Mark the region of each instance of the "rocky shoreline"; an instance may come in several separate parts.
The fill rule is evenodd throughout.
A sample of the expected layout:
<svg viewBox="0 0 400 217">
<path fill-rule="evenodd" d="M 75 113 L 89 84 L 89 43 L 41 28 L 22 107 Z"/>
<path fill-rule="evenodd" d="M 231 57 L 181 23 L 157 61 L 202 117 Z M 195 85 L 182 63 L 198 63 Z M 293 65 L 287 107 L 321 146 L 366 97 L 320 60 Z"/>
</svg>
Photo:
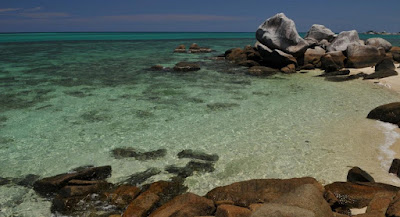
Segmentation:
<svg viewBox="0 0 400 217">
<path fill-rule="evenodd" d="M 256 179 L 237 182 L 210 190 L 207 194 L 202 196 L 187 192 L 187 188 L 184 184 L 186 178 L 196 173 L 209 173 L 214 171 L 214 164 L 218 162 L 219 157 L 215 154 L 199 152 L 195 150 L 182 150 L 176 157 L 191 159 L 184 167 L 166 166 L 165 171 L 174 175 L 172 179 L 144 184 L 149 178 L 160 173 L 160 170 L 152 168 L 132 175 L 125 180 L 118 183 L 110 183 L 106 180 L 112 175 L 112 166 L 85 166 L 52 177 L 40 178 L 32 175 L 22 179 L 0 178 L 0 185 L 11 183 L 34 189 L 37 194 L 52 202 L 51 211 L 55 216 L 126 217 L 178 217 L 201 216 L 230 217 L 310 217 L 356 216 L 365 217 L 400 217 L 400 187 L 375 182 L 374 178 L 361 168 L 355 167 L 349 170 L 346 182 L 336 182 L 324 185 L 311 177 L 300 177 L 288 179 Z M 394 63 L 400 62 L 400 47 L 393 47 L 386 39 L 374 38 L 364 41 L 360 40 L 356 31 L 345 31 L 337 35 L 323 25 L 313 25 L 304 39 L 298 35 L 294 22 L 282 14 L 277 14 L 262 23 L 256 33 L 257 41 L 255 45 L 227 50 L 224 54 L 215 57 L 215 61 L 225 60 L 242 67 L 248 67 L 247 74 L 253 76 L 269 76 L 279 73 L 289 74 L 314 69 L 324 69 L 323 76 L 332 81 L 345 81 L 359 78 L 368 79 L 376 79 L 398 75 Z M 368 114 L 368 118 L 400 125 L 400 103 L 392 103 L 377 107 Z M 161 158 L 166 155 L 167 150 L 162 149 L 145 152 L 129 148 L 119 148 L 113 150 L 111 154 L 114 158 L 134 158 L 138 160 L 149 160 Z M 150 71 L 172 71 L 178 73 L 186 73 L 200 70 L 200 64 L 192 62 L 180 62 L 171 69 L 158 65 L 151 67 Z M 173 52 L 195 54 L 212 52 L 211 48 L 206 48 L 193 44 L 187 51 L 185 45 L 179 45 Z M 371 74 L 359 73 L 352 76 L 347 68 L 362 68 L 375 66 L 375 72 Z M 389 172 L 400 177 L 400 159 L 394 159 Z"/>
</svg>

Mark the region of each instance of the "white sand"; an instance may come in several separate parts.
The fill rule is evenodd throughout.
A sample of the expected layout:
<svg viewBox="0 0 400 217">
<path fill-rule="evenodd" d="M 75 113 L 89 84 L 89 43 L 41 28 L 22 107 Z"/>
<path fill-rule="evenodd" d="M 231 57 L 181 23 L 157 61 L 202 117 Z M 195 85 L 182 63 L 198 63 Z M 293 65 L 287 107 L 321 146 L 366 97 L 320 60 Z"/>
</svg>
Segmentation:
<svg viewBox="0 0 400 217">
<path fill-rule="evenodd" d="M 380 79 L 375 79 L 367 80 L 367 81 L 375 83 L 375 84 L 383 86 L 387 88 L 400 94 L 400 72 L 400 68 L 398 68 L 400 65 L 400 64 L 395 64 L 396 70 L 399 74 L 399 75 L 395 76 L 392 76 Z M 375 69 L 375 67 L 367 67 L 365 68 L 355 69 L 349 68 L 350 72 L 351 75 L 360 73 L 361 72 L 365 73 L 366 74 L 370 74 L 374 73 Z"/>
</svg>

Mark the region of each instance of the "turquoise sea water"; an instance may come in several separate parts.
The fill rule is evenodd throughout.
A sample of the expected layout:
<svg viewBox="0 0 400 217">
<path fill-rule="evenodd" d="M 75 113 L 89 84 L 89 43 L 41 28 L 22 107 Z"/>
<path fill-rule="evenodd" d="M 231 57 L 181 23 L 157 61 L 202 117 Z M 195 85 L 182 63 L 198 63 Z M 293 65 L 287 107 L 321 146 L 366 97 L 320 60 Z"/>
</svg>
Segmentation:
<svg viewBox="0 0 400 217">
<path fill-rule="evenodd" d="M 242 47 L 255 42 L 250 33 L 103 33 L 32 34 L 14 34 L 16 42 L 0 43 L 0 166 L 0 177 L 22 178 L 31 173 L 43 177 L 59 174 L 83 165 L 112 165 L 113 173 L 110 182 L 118 182 L 130 175 L 154 167 L 163 172 L 148 181 L 167 179 L 173 176 L 164 170 L 165 166 L 173 165 L 184 166 L 189 160 L 177 158 L 177 153 L 185 149 L 191 149 L 218 154 L 219 158 L 212 173 L 197 173 L 187 178 L 185 183 L 193 193 L 204 194 L 216 186 L 253 178 L 283 178 L 312 176 L 325 183 L 345 180 L 348 166 L 359 166 L 371 173 L 377 180 L 397 184 L 391 175 L 387 175 L 387 155 L 384 148 L 397 136 L 391 127 L 365 118 L 369 111 L 378 105 L 400 100 L 399 95 L 381 87 L 361 80 L 345 82 L 329 82 L 318 76 L 321 72 L 313 71 L 305 74 L 279 75 L 267 78 L 250 77 L 244 74 L 246 68 L 235 67 L 224 61 L 218 61 L 211 58 L 233 47 Z M 49 216 L 50 203 L 37 195 L 32 189 L 12 184 L 0 185 L 0 216 Z M 131 147 L 145 151 L 167 148 L 167 156 L 157 160 L 140 161 L 133 159 L 116 159 L 109 153 L 117 147 Z M 156 72 L 147 69 L 158 63 L 169 68 L 179 61 L 195 61 L 200 63 L 201 71 L 186 73 Z M 171 52 L 178 44 L 188 45 L 195 42 L 216 51 L 208 54 L 180 54 Z M 10 34 L 0 34 L 0 41 L 10 41 Z M 396 38 L 390 41 L 398 45 L 400 39 Z"/>
</svg>

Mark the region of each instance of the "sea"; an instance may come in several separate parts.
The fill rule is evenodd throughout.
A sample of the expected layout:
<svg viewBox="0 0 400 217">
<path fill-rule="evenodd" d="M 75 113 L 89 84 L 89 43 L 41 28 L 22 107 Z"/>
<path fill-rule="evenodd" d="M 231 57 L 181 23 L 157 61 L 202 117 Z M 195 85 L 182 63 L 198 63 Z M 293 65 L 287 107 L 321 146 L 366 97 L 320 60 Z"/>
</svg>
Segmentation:
<svg viewBox="0 0 400 217">
<path fill-rule="evenodd" d="M 164 169 L 169 166 L 185 166 L 190 159 L 180 158 L 176 155 L 183 150 L 191 150 L 220 156 L 212 172 L 197 172 L 185 179 L 185 184 L 191 192 L 201 195 L 216 187 L 243 180 L 265 178 L 286 178 L 312 176 L 324 184 L 346 180 L 347 170 L 356 165 L 367 171 L 378 181 L 400 186 L 400 179 L 387 173 L 392 159 L 397 155 L 393 150 L 400 136 L 398 128 L 393 125 L 365 118 L 370 111 L 380 105 L 400 100 L 400 94 L 374 83 L 358 80 L 335 82 L 325 80 L 319 71 L 291 74 L 279 74 L 269 77 L 254 77 L 245 74 L 247 68 L 239 67 L 214 57 L 231 48 L 255 44 L 255 33 L 129 33 L 0 33 L 0 216 L 50 216 L 50 201 L 37 195 L 31 187 L 6 180 L 21 180 L 25 177 L 47 177 L 67 172 L 78 167 L 90 165 L 97 166 L 112 165 L 112 174 L 108 182 L 117 183 L 134 174 L 156 167 L 161 173 L 148 179 L 145 183 L 170 179 L 173 175 Z M 115 158 L 111 151 L 117 148 L 132 148 L 143 152 L 164 149 L 168 150 L 166 156 L 158 159 Z M 153 64 L 171 68 L 180 61 L 198 62 L 202 69 L 198 71 L 184 73 L 148 70 Z M 174 48 L 181 44 L 188 47 L 193 43 L 213 49 L 212 53 L 201 54 L 173 53 Z M 395 46 L 400 46 L 400 36 L 378 36 L 385 38 Z M 360 34 L 362 39 L 376 36 Z"/>
</svg>

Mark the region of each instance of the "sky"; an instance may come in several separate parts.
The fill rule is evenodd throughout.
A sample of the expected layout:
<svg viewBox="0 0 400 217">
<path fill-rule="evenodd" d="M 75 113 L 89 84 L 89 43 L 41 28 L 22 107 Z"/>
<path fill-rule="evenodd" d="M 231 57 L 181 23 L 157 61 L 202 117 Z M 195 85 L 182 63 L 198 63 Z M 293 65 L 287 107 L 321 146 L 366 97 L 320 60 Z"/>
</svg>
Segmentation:
<svg viewBox="0 0 400 217">
<path fill-rule="evenodd" d="M 151 32 L 247 32 L 255 32 L 260 24 L 266 19 L 278 13 L 283 12 L 296 23 L 296 27 L 299 32 L 307 32 L 312 24 L 322 24 L 336 32 L 355 29 L 360 32 L 371 30 L 393 32 L 400 32 L 400 0 L 387 0 L 383 1 L 373 0 L 232 0 L 226 1 L 216 0 L 86 0 L 0 0 L 0 32 L 73 32 L 77 31 L 92 32 L 119 31 L 136 32 L 140 31 Z"/>
</svg>

